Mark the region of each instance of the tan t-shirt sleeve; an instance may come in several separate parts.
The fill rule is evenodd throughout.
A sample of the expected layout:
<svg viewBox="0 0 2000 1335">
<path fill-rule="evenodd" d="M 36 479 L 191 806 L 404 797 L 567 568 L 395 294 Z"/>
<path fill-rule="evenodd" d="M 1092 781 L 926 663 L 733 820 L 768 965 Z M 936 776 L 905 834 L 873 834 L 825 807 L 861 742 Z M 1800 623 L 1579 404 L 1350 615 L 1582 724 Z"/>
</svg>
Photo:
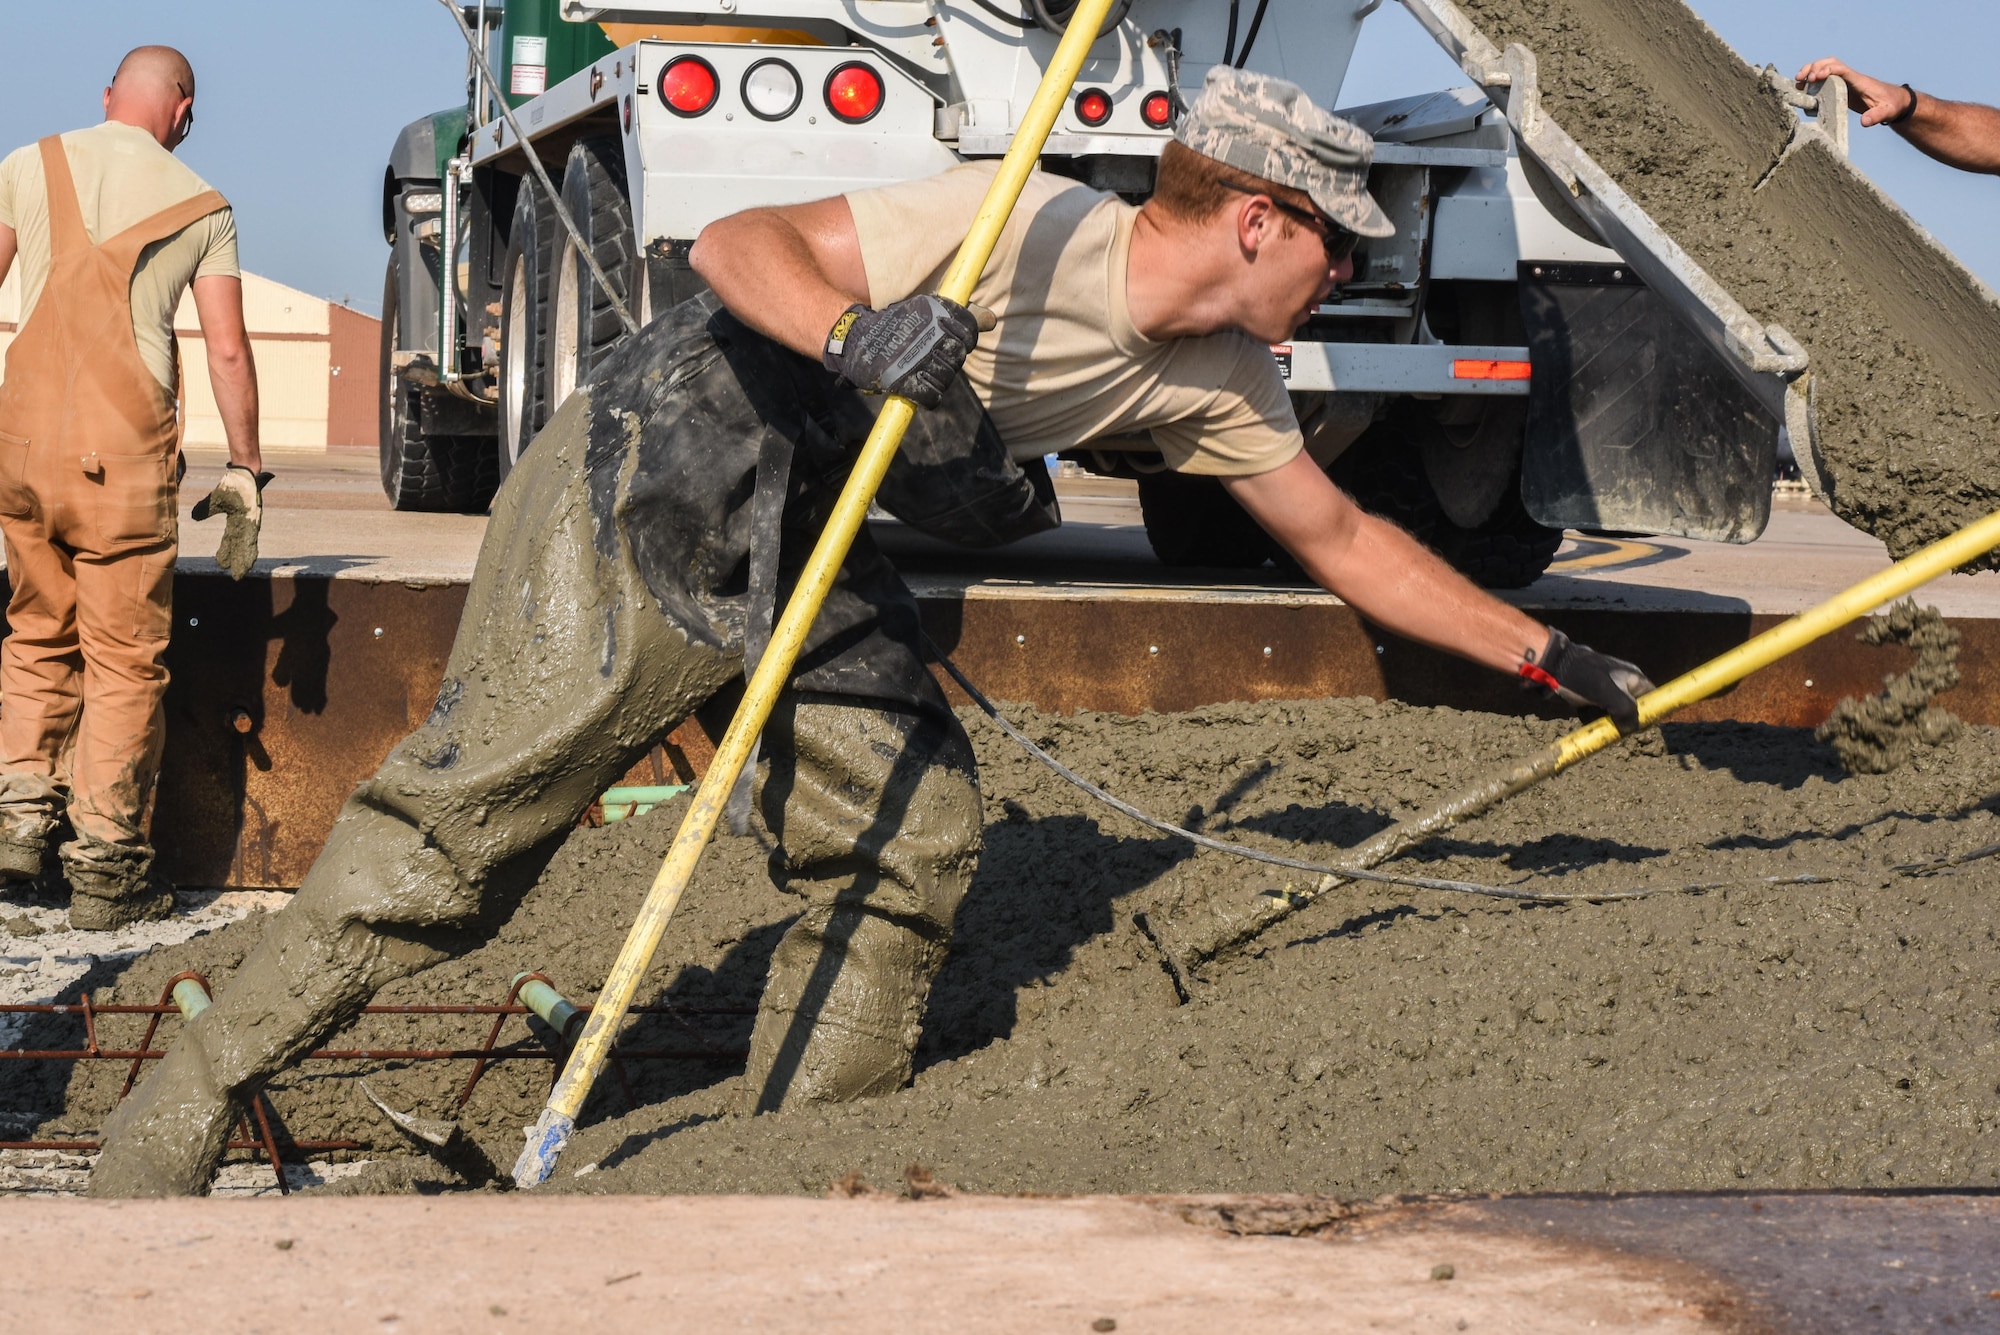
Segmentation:
<svg viewBox="0 0 2000 1335">
<path fill-rule="evenodd" d="M 192 275 L 191 280 L 214 276 L 237 277 L 241 275 L 233 210 L 225 208 L 197 222 L 194 226 L 204 228 L 206 232 L 201 258 Z"/>
<path fill-rule="evenodd" d="M 1269 349 L 1240 334 L 1222 334 L 1185 342 L 1163 378 L 1216 386 L 1206 397 L 1192 400 L 1174 420 L 1151 426 L 1151 436 L 1168 466 L 1178 472 L 1211 476 L 1251 476 L 1283 466 L 1303 448 L 1302 435 L 1282 377 Z"/>
<path fill-rule="evenodd" d="M 957 251 L 979 208 L 996 169 L 992 163 L 964 164 L 928 178 L 847 194 L 869 286 L 870 304 L 877 308 L 933 288 Z"/>
</svg>

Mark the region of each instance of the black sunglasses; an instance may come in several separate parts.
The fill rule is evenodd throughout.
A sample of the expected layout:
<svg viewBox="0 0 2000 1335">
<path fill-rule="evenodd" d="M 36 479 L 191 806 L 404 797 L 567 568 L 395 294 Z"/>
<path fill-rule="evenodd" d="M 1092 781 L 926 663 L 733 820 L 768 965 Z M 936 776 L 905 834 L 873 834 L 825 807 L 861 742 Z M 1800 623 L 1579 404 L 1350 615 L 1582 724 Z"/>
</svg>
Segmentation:
<svg viewBox="0 0 2000 1335">
<path fill-rule="evenodd" d="M 1321 240 L 1330 266 L 1336 266 L 1348 260 L 1356 250 L 1360 238 L 1358 234 L 1326 219 L 1320 214 L 1286 203 L 1255 187 L 1225 180 L 1220 182 L 1224 187 L 1244 194 L 1268 199 L 1274 209 L 1302 223 L 1317 234 Z"/>
</svg>

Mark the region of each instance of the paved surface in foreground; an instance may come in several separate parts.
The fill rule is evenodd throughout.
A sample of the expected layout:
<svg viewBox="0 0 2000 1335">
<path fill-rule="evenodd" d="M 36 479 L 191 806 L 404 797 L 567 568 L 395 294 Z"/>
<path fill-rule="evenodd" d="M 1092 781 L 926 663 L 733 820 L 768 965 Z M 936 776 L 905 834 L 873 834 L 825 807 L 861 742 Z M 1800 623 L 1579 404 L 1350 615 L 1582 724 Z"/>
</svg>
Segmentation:
<svg viewBox="0 0 2000 1335">
<path fill-rule="evenodd" d="M 0 1207 L 0 1236 L 10 1263 L 9 1316 L 22 1329 L 345 1329 L 446 1331 L 507 1329 L 1052 1332 L 1315 1332 L 1360 1330 L 1509 1332 L 1759 1330 L 1813 1332 L 1993 1328 L 2000 1315 L 1993 1274 L 2000 1214 L 1992 1197 L 1737 1197 L 1519 1198 L 1394 1206 L 1328 1225 L 1340 1208 L 1314 1198 L 812 1199 L 774 1197 L 524 1199 L 477 1194 L 457 1197 L 125 1202 L 19 1200 Z"/>
<path fill-rule="evenodd" d="M 1882 545 L 1801 495 L 1779 495 L 1765 536 L 1746 546 L 1661 538 L 1636 540 L 1572 539 L 1549 574 L 1531 588 L 1503 596 L 1531 607 L 1611 607 L 1637 610 L 1797 612 L 1880 569 L 1889 559 Z M 394 514 L 383 499 L 373 451 L 344 449 L 317 453 L 272 453 L 278 480 L 267 492 L 262 572 L 333 574 L 378 580 L 468 581 L 487 520 L 479 516 Z M 1131 586 L 1300 593 L 1300 587 L 1241 573 L 1161 568 L 1147 546 L 1131 484 L 1088 477 L 1061 479 L 1064 527 L 994 552 L 965 553 L 892 524 L 877 524 L 878 537 L 914 582 L 925 586 L 1069 582 L 1115 589 Z M 1951 576 L 1930 585 L 1923 596 L 1950 616 L 2000 616 L 2000 575 Z M 219 528 L 189 522 L 184 511 L 182 570 L 204 571 Z M 182 499 L 190 506 L 223 463 L 221 451 L 190 451 L 190 474 Z"/>
</svg>

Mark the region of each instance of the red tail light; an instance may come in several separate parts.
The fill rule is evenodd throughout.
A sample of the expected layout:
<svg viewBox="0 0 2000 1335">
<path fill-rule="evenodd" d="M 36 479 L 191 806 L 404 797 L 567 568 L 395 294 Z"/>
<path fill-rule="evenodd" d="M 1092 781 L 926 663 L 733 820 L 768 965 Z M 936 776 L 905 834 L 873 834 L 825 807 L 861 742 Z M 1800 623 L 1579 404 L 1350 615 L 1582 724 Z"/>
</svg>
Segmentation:
<svg viewBox="0 0 2000 1335">
<path fill-rule="evenodd" d="M 1110 119 L 1112 111 L 1112 100 L 1106 92 L 1098 89 L 1086 89 L 1077 94 L 1074 103 L 1074 113 L 1078 121 L 1087 126 L 1094 127 L 1100 126 Z"/>
<path fill-rule="evenodd" d="M 871 66 L 860 62 L 849 62 L 835 68 L 829 76 L 824 89 L 824 99 L 829 110 L 840 120 L 852 124 L 868 121 L 878 113 L 884 100 L 884 87 L 880 76 Z"/>
<path fill-rule="evenodd" d="M 717 75 L 712 66 L 699 57 L 687 55 L 676 58 L 663 68 L 657 80 L 658 95 L 665 106 L 677 115 L 690 117 L 701 115 L 714 105 L 719 87 Z"/>
<path fill-rule="evenodd" d="M 1155 129 L 1164 128 L 1171 122 L 1172 108 L 1170 97 L 1164 92 L 1154 92 L 1147 95 L 1142 102 L 1141 111 L 1142 118 L 1147 125 Z"/>
</svg>

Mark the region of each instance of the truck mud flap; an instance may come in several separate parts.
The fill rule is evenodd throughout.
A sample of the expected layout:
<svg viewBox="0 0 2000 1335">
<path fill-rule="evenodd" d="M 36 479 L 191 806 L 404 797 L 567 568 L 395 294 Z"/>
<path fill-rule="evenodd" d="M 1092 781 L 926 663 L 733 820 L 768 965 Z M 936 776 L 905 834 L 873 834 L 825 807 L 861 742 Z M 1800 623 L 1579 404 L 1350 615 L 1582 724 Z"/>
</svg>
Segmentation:
<svg viewBox="0 0 2000 1335">
<path fill-rule="evenodd" d="M 1709 344 L 1692 336 L 1666 303 L 1626 265 L 1522 263 L 1518 285 L 1533 367 L 1521 481 L 1523 502 L 1536 521 L 1555 528 L 1640 531 L 1738 543 L 1753 541 L 1769 520 L 1780 423 Z"/>
</svg>

